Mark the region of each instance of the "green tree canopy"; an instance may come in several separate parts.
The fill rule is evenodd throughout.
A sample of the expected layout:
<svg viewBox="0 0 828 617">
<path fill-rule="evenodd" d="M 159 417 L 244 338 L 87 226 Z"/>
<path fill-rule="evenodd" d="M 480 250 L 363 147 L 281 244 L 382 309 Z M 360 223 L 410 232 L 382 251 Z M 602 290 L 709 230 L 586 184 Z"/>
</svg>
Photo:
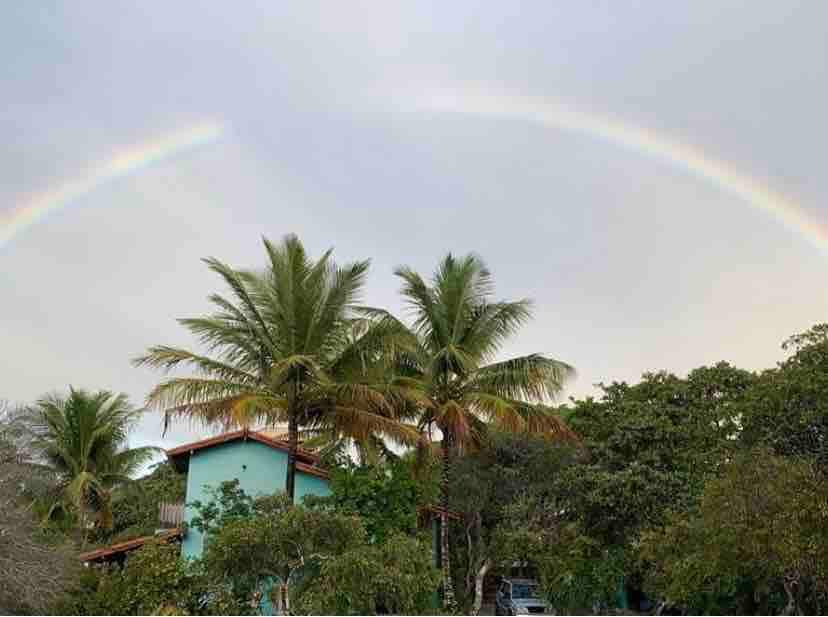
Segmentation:
<svg viewBox="0 0 828 617">
<path fill-rule="evenodd" d="M 430 445 L 433 429 L 438 430 L 442 437 L 443 477 L 441 484 L 441 500 L 444 510 L 448 507 L 451 460 L 454 454 L 480 443 L 490 428 L 562 437 L 571 435 L 560 417 L 545 405 L 556 395 L 574 371 L 568 364 L 539 353 L 508 359 L 497 358 L 502 346 L 531 317 L 531 301 L 501 301 L 493 299 L 493 278 L 481 259 L 473 255 L 458 258 L 449 254 L 439 264 L 430 282 L 408 267 L 397 268 L 396 273 L 403 283 L 401 292 L 408 305 L 413 322 L 411 330 L 386 313 L 375 312 L 378 322 L 399 333 L 398 360 L 391 383 L 415 392 L 420 426 Z M 444 517 L 441 534 L 444 599 L 447 609 L 454 603 L 449 556 L 450 548 L 448 522 Z"/>
<path fill-rule="evenodd" d="M 697 509 L 689 513 L 675 512 L 669 517 L 667 526 L 643 534 L 640 553 L 645 563 L 645 585 L 652 594 L 674 605 L 708 613 L 770 614 L 782 611 L 786 614 L 822 614 L 828 605 L 828 485 L 824 476 L 807 460 L 778 457 L 762 449 L 740 453 L 721 476 L 710 480 L 705 487 Z"/>
<path fill-rule="evenodd" d="M 152 347 L 134 363 L 168 370 L 185 367 L 195 371 L 195 376 L 169 378 L 150 391 L 148 403 L 164 410 L 168 417 L 182 417 L 224 427 L 287 423 L 290 448 L 286 481 L 287 495 L 294 495 L 296 454 L 300 428 L 309 435 L 322 433 L 333 439 L 348 439 L 364 445 L 379 434 L 412 445 L 417 439 L 416 431 L 402 424 L 391 402 L 402 393 L 401 389 L 379 384 L 376 368 L 388 343 L 385 329 L 361 317 L 359 302 L 370 262 L 361 261 L 339 266 L 331 258 L 330 250 L 314 261 L 296 236 L 288 235 L 278 245 L 263 239 L 268 262 L 263 270 L 237 270 L 213 258 L 204 260 L 209 268 L 220 276 L 231 292 L 229 298 L 216 293 L 208 297 L 218 310 L 210 315 L 178 320 L 206 349 L 206 353 L 165 346 Z"/>
<path fill-rule="evenodd" d="M 32 426 L 39 455 L 58 476 L 62 506 L 67 507 L 77 515 L 85 538 L 88 512 L 95 512 L 98 526 L 108 530 L 112 528 L 112 491 L 114 487 L 133 481 L 135 475 L 156 453 L 158 449 L 150 447 L 128 448 L 128 433 L 143 411 L 130 406 L 125 394 L 114 394 L 108 391 L 93 392 L 71 388 L 68 397 L 55 394 L 43 396 L 32 409 Z"/>
</svg>

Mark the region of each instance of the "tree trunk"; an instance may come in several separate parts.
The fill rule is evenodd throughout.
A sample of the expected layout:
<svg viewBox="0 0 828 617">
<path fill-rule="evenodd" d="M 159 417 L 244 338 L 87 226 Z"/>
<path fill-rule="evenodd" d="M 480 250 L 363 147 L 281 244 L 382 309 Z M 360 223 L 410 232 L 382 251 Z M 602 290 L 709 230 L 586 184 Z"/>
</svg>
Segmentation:
<svg viewBox="0 0 828 617">
<path fill-rule="evenodd" d="M 296 455 L 298 447 L 298 425 L 295 414 L 291 412 L 289 416 L 288 425 L 288 434 L 289 446 L 287 466 L 286 489 L 286 493 L 291 502 L 294 502 L 295 488 L 296 462 Z"/>
<path fill-rule="evenodd" d="M 443 608 L 448 612 L 455 612 L 455 599 L 450 564 L 449 519 L 448 512 L 449 508 L 450 467 L 451 463 L 450 456 L 450 440 L 444 435 L 442 446 L 443 454 L 442 460 L 441 495 L 441 523 L 440 527 L 441 539 L 440 549 L 441 557 L 441 567 L 443 583 Z"/>
<path fill-rule="evenodd" d="M 783 581 L 783 586 L 788 599 L 788 603 L 781 615 L 791 615 L 798 614 L 796 597 L 794 590 L 795 581 L 786 576 Z"/>
<path fill-rule="evenodd" d="M 84 551 L 88 543 L 87 517 L 85 508 L 82 504 L 80 511 L 81 542 L 81 551 Z"/>
<path fill-rule="evenodd" d="M 290 609 L 289 588 L 288 584 L 284 583 L 281 587 L 282 593 L 282 603 L 281 610 L 283 615 L 290 615 Z"/>
<path fill-rule="evenodd" d="M 474 603 L 472 613 L 474 615 L 478 615 L 482 607 L 483 595 L 483 586 L 485 577 L 492 565 L 490 559 L 486 559 L 477 573 L 475 578 Z"/>
</svg>

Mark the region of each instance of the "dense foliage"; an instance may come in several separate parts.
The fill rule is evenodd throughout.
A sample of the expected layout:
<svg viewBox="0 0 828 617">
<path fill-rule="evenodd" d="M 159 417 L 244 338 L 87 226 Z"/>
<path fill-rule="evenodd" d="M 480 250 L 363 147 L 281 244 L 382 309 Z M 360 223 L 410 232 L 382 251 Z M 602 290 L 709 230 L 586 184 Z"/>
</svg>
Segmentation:
<svg viewBox="0 0 828 617">
<path fill-rule="evenodd" d="M 113 491 L 112 502 L 112 528 L 108 530 L 96 528 L 92 535 L 93 540 L 99 544 L 118 542 L 133 538 L 150 535 L 164 526 L 159 519 L 159 503 L 183 503 L 185 496 L 186 476 L 176 471 L 169 462 L 164 461 L 153 466 L 151 473 L 125 484 Z"/>
<path fill-rule="evenodd" d="M 440 549 L 444 608 L 449 611 L 455 608 L 449 521 L 447 515 L 453 459 L 465 451 L 480 445 L 491 430 L 510 431 L 526 434 L 543 434 L 549 437 L 566 438 L 572 436 L 561 419 L 546 404 L 557 394 L 575 370 L 567 364 L 539 352 L 503 360 L 499 355 L 503 345 L 531 319 L 531 300 L 506 301 L 495 299 L 493 277 L 483 261 L 476 255 L 457 257 L 449 253 L 438 265 L 429 282 L 409 267 L 398 268 L 395 273 L 402 281 L 401 293 L 414 319 L 411 328 L 383 311 L 374 311 L 378 322 L 396 331 L 398 344 L 390 383 L 408 391 L 423 438 L 419 446 L 430 445 L 435 431 L 441 436 L 440 452 L 442 463 L 440 498 L 442 510 Z"/>
<path fill-rule="evenodd" d="M 179 557 L 179 546 L 152 543 L 130 555 L 124 568 L 104 568 L 83 576 L 80 587 L 59 608 L 65 612 L 88 614 L 255 614 L 263 605 L 314 614 L 361 614 L 378 611 L 410 614 L 427 613 L 432 609 L 438 582 L 429 547 L 415 536 L 393 532 L 381 542 L 369 543 L 360 517 L 324 509 L 294 505 L 284 494 L 252 498 L 244 493 L 235 482 L 227 482 L 214 492 L 212 501 L 196 504 L 197 515 L 192 524 L 209 534 L 202 559 L 188 561 Z"/>
<path fill-rule="evenodd" d="M 779 457 L 766 449 L 741 452 L 727 467 L 723 475 L 706 484 L 698 505 L 689 513 L 672 513 L 666 526 L 643 534 L 640 556 L 647 562 L 645 586 L 650 593 L 674 605 L 707 612 L 772 613 L 802 614 L 803 609 L 821 615 L 828 606 L 828 486 L 811 461 Z"/>
<path fill-rule="evenodd" d="M 828 326 L 817 326 L 784 345 L 793 354 L 776 368 L 756 374 L 723 363 L 694 370 L 683 378 L 665 372 L 645 374 L 637 384 L 618 383 L 602 386 L 603 396 L 574 402 L 560 412 L 582 441 L 569 455 L 538 467 L 529 455 L 531 440 L 493 440 L 481 452 L 469 454 L 456 464 L 453 506 L 462 513 L 463 530 L 457 534 L 455 559 L 466 566 L 465 580 L 457 576 L 458 588 L 466 590 L 465 606 L 473 609 L 473 576 L 484 570 L 508 574 L 504 564 L 526 561 L 555 607 L 575 612 L 631 604 L 637 611 L 663 609 L 709 613 L 820 612 L 828 605 L 826 593 L 826 454 L 828 415 Z M 537 467 L 547 471 L 536 477 Z"/>
<path fill-rule="evenodd" d="M 200 563 L 193 563 L 180 559 L 180 546 L 151 543 L 132 553 L 123 568 L 116 566 L 90 569 L 84 572 L 76 589 L 55 607 L 58 613 L 82 615 L 132 615 L 179 614 L 251 614 L 249 607 L 224 591 L 223 586 L 211 583 Z"/>
<path fill-rule="evenodd" d="M 32 410 L 30 428 L 34 438 L 33 442 L 38 458 L 54 472 L 58 482 L 59 492 L 47 515 L 51 515 L 60 509 L 74 517 L 86 541 L 91 519 L 97 528 L 108 531 L 113 529 L 113 491 L 116 487 L 132 482 L 136 473 L 156 454 L 156 449 L 151 447 L 129 448 L 127 440 L 129 431 L 138 419 L 142 411 L 131 406 L 125 394 L 114 394 L 108 391 L 91 392 L 71 388 L 67 397 L 55 394 L 42 397 Z"/>
<path fill-rule="evenodd" d="M 571 445 L 558 444 L 542 437 L 507 433 L 491 433 L 482 447 L 459 459 L 454 465 L 450 497 L 451 509 L 462 516 L 454 544 L 462 548 L 457 551 L 455 579 L 460 606 L 478 611 L 481 605 L 483 576 L 491 572 L 508 572 L 511 563 L 527 559 L 524 547 L 510 537 L 516 517 L 516 504 L 544 498 L 549 492 L 552 481 L 578 458 L 579 449 Z"/>
<path fill-rule="evenodd" d="M 48 534 L 41 530 L 30 509 L 33 499 L 54 493 L 57 489 L 57 479 L 49 470 L 35 463 L 36 454 L 27 427 L 26 411 L 0 401 L 0 582 L 0 614 L 43 613 L 48 605 L 62 594 L 77 574 L 78 567 L 71 540 L 58 534 Z"/>
<path fill-rule="evenodd" d="M 257 423 L 287 423 L 289 452 L 285 487 L 289 496 L 294 496 L 295 465 L 300 428 L 307 434 L 323 434 L 334 440 L 348 440 L 367 446 L 378 434 L 410 445 L 416 441 L 416 431 L 399 422 L 391 401 L 395 393 L 373 381 L 378 377 L 372 369 L 378 358 L 377 350 L 382 348 L 384 331 L 360 316 L 367 310 L 358 306 L 369 264 L 367 260 L 339 266 L 332 259 L 330 250 L 317 259 L 311 258 L 298 238 L 291 235 L 278 244 L 263 239 L 268 265 L 262 270 L 239 270 L 212 258 L 204 261 L 222 279 L 231 294 L 227 297 L 213 293 L 209 298 L 217 311 L 207 316 L 179 320 L 207 350 L 207 355 L 181 348 L 154 346 L 134 362 L 166 370 L 187 367 L 197 375 L 170 378 L 155 387 L 148 396 L 148 402 L 164 411 L 167 417 L 178 416 L 222 427 L 248 427 Z"/>
<path fill-rule="evenodd" d="M 638 382 L 600 384 L 600 395 L 553 408 L 550 401 L 572 371 L 569 366 L 538 353 L 503 361 L 498 350 L 530 316 L 530 303 L 494 301 L 491 275 L 478 257 L 445 257 L 429 282 L 407 267 L 397 270 L 413 319 L 410 326 L 381 310 L 356 306 L 368 262 L 336 267 L 328 253 L 313 261 L 292 235 L 277 245 L 265 241 L 268 263 L 263 271 L 236 270 L 212 259 L 207 263 L 231 289 L 232 301 L 214 294 L 215 315 L 182 321 L 207 349 L 207 354 L 155 346 L 137 362 L 172 370 L 189 365 L 198 375 L 163 381 L 149 398 L 168 412 L 226 426 L 286 421 L 291 445 L 285 495 L 248 496 L 236 480 L 220 484 L 195 510 L 190 526 L 206 536 L 202 558 L 182 561 L 179 546 L 151 542 L 127 557 L 124 567 L 78 569 L 76 555 L 89 539 L 101 544 L 155 531 L 159 503 L 181 501 L 185 479 L 165 462 L 137 482 L 133 477 L 153 452 L 127 448 L 127 432 L 139 413 L 122 395 L 71 389 L 67 398 L 50 394 L 28 408 L 0 410 L 0 611 L 93 614 L 255 614 L 268 605 L 311 614 L 430 613 L 441 590 L 444 607 L 469 612 L 479 612 L 491 577 L 519 574 L 536 578 L 541 592 L 556 610 L 581 613 L 630 608 L 635 611 L 710 614 L 825 613 L 828 599 L 828 323 L 794 336 L 783 345 L 787 357 L 774 368 L 754 374 L 723 362 L 678 376 L 665 372 L 645 373 Z M 293 464 L 300 435 L 331 454 L 331 495 L 292 502 Z M 402 454 L 383 438 L 418 446 Z"/>
<path fill-rule="evenodd" d="M 302 614 L 330 615 L 411 614 L 432 614 L 440 573 L 434 568 L 432 554 L 418 539 L 397 533 L 388 536 L 380 543 L 362 546 L 322 563 L 318 576 L 314 576 L 303 592 L 295 609 Z"/>
<path fill-rule="evenodd" d="M 381 543 L 389 536 L 397 533 L 412 534 L 416 532 L 418 504 L 424 503 L 424 491 L 410 466 L 401 461 L 390 461 L 373 465 L 356 465 L 349 463 L 332 471 L 330 481 L 331 495 L 324 497 L 307 496 L 305 502 L 315 507 L 361 517 L 370 542 Z"/>
</svg>

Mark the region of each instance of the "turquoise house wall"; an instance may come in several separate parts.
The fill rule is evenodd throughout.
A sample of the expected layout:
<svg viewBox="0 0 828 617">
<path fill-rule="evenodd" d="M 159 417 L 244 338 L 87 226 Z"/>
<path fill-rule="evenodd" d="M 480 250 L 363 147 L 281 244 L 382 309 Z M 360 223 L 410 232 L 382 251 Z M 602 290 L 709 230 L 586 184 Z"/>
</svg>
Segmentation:
<svg viewBox="0 0 828 617">
<path fill-rule="evenodd" d="M 287 462 L 287 453 L 253 440 L 238 440 L 191 452 L 190 456 L 186 490 L 186 503 L 184 520 L 189 523 L 195 513 L 189 504 L 197 500 L 206 502 L 211 499 L 206 487 L 217 487 L 221 482 L 238 479 L 243 490 L 250 496 L 263 495 L 285 490 Z M 305 495 L 328 495 L 330 491 L 327 480 L 298 471 L 296 475 L 295 500 L 299 504 Z M 203 547 L 203 537 L 199 531 L 190 527 L 182 543 L 182 557 L 200 557 Z"/>
</svg>

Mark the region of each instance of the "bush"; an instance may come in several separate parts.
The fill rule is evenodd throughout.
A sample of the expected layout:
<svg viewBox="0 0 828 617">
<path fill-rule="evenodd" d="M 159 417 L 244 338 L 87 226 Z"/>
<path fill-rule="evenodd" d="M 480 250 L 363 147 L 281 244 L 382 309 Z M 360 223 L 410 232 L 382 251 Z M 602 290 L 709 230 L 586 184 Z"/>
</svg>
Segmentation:
<svg viewBox="0 0 828 617">
<path fill-rule="evenodd" d="M 417 614 L 434 614 L 435 601 L 440 578 L 438 570 L 433 567 L 430 549 L 415 538 L 399 534 L 387 537 L 384 543 L 362 546 L 322 563 L 319 573 L 303 589 L 297 602 L 300 613 L 323 615 Z"/>
<path fill-rule="evenodd" d="M 179 558 L 180 546 L 173 544 L 164 544 L 152 542 L 130 554 L 123 568 L 116 565 L 92 567 L 83 573 L 78 586 L 55 607 L 58 614 L 93 615 L 207 614 L 245 614 L 247 608 L 221 588 L 211 584 L 200 563 L 187 561 Z"/>
<path fill-rule="evenodd" d="M 728 467 L 724 476 L 707 482 L 697 512 L 674 515 L 663 529 L 642 534 L 641 553 L 646 563 L 646 589 L 656 597 L 662 597 L 672 604 L 698 610 L 722 612 L 734 609 L 751 613 L 785 610 L 787 614 L 809 610 L 819 614 L 828 605 L 828 488 L 823 475 L 809 462 L 775 456 L 765 449 L 740 454 Z"/>
</svg>

